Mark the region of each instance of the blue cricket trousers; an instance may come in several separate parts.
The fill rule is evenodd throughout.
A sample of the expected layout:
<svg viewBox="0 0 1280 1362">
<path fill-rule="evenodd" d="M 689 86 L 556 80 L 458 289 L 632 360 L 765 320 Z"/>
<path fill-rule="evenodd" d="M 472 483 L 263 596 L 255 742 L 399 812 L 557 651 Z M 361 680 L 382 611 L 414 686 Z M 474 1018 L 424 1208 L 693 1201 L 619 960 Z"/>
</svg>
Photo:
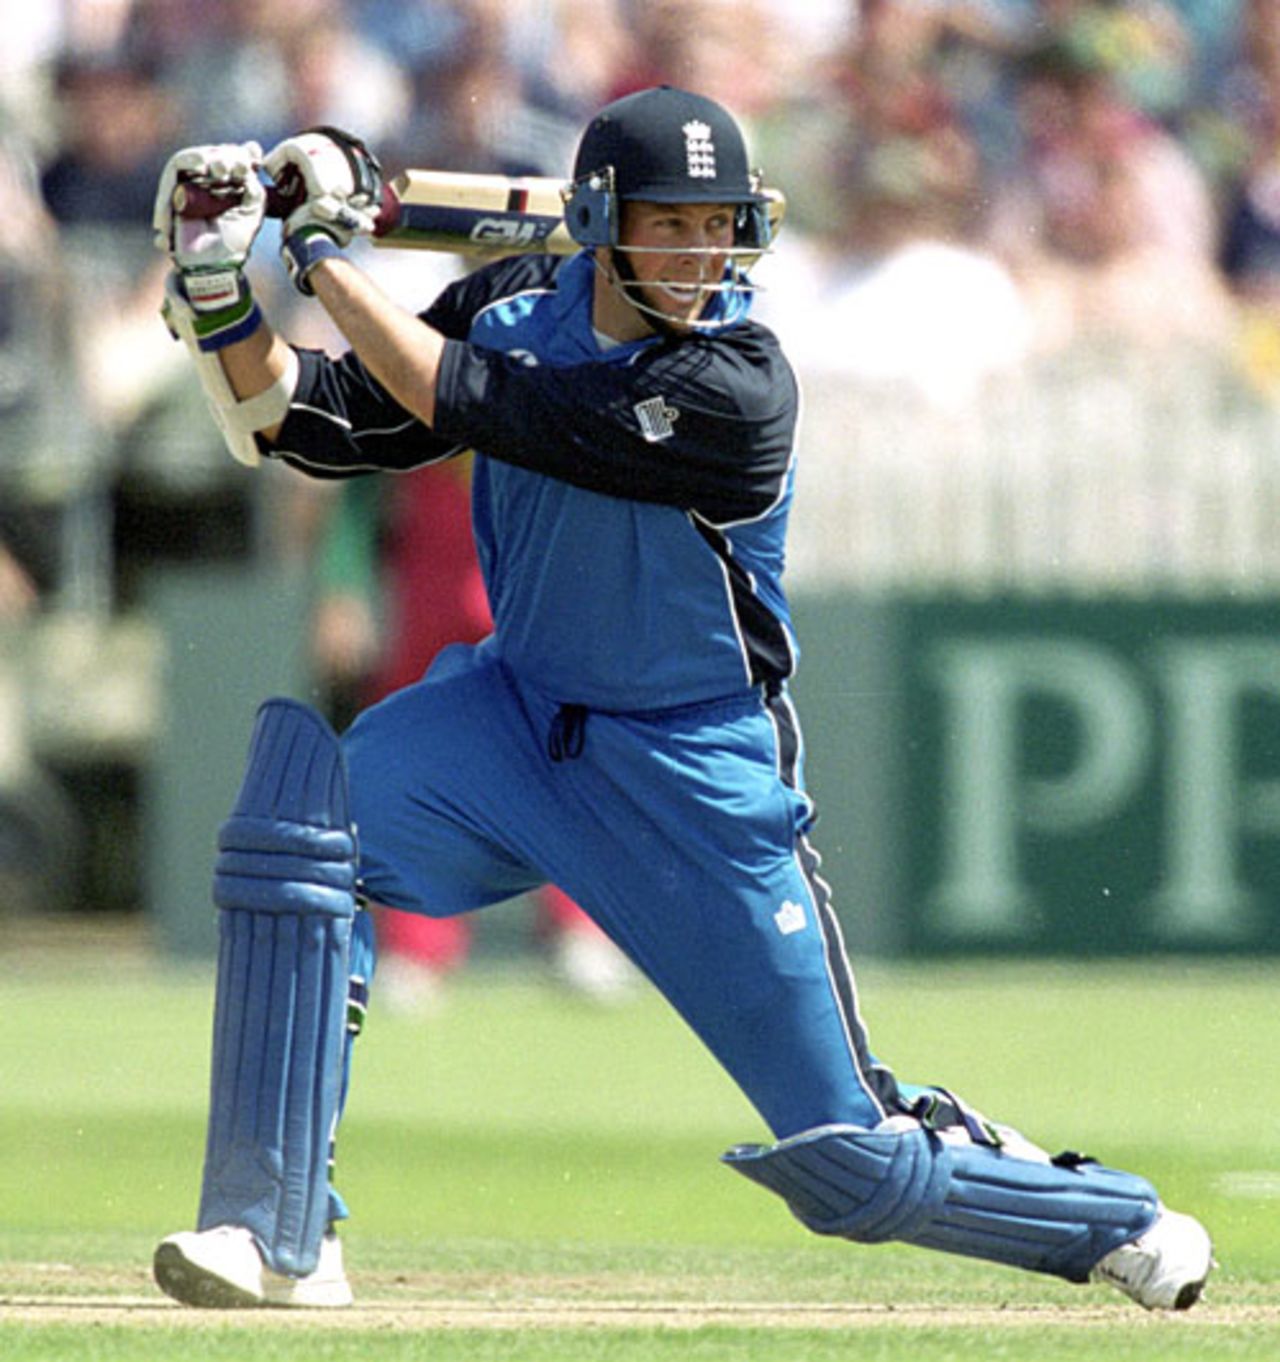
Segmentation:
<svg viewBox="0 0 1280 1362">
<path fill-rule="evenodd" d="M 875 1124 L 885 1112 L 876 1089 L 881 1072 L 870 1058 L 836 918 L 805 835 L 813 810 L 799 787 L 800 741 L 788 700 L 755 694 L 651 713 L 611 713 L 560 705 L 512 674 L 489 645 L 454 645 L 441 654 L 424 679 L 364 712 L 344 737 L 364 892 L 375 902 L 438 917 L 467 912 L 553 881 L 575 899 L 661 991 L 746 1094 L 778 1139 L 825 1123 Z"/>
</svg>

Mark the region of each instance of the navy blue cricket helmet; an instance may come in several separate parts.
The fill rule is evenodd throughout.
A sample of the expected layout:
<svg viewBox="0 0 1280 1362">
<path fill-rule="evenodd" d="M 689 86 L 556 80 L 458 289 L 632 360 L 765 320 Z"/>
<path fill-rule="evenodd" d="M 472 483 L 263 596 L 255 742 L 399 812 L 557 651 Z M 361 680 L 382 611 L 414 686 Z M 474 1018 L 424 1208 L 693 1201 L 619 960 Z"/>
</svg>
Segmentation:
<svg viewBox="0 0 1280 1362">
<path fill-rule="evenodd" d="M 721 203 L 739 206 L 736 246 L 761 249 L 768 244 L 769 226 L 758 175 L 750 167 L 744 137 L 734 117 L 722 105 L 707 97 L 663 84 L 631 94 L 606 106 L 592 118 L 578 145 L 571 187 L 567 190 L 565 220 L 570 236 L 582 246 L 611 246 L 617 243 L 619 202 L 633 200 L 667 203 Z"/>
</svg>

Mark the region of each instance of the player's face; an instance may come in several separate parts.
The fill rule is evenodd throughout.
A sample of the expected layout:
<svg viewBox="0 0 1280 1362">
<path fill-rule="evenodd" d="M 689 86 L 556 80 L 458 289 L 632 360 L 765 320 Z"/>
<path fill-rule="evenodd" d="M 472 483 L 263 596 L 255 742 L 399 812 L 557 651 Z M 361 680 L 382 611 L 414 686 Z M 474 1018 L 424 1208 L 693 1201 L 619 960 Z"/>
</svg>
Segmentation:
<svg viewBox="0 0 1280 1362">
<path fill-rule="evenodd" d="M 680 327 L 697 320 L 713 293 L 709 286 L 719 282 L 724 272 L 728 249 L 733 246 L 735 209 L 729 204 L 663 204 L 634 200 L 623 204 L 618 245 L 625 251 L 644 302 L 661 313 L 670 324 Z"/>
</svg>

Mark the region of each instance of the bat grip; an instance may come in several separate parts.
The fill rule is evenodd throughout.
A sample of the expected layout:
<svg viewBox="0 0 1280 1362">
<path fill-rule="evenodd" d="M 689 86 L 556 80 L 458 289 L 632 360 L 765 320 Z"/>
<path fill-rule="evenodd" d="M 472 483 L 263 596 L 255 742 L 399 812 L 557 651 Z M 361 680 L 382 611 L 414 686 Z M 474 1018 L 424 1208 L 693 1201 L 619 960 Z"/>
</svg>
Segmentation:
<svg viewBox="0 0 1280 1362">
<path fill-rule="evenodd" d="M 216 218 L 241 201 L 244 192 L 233 185 L 211 185 L 192 180 L 179 181 L 174 191 L 173 200 L 174 211 L 184 219 L 202 219 Z M 287 181 L 267 186 L 265 212 L 267 217 L 285 219 L 305 200 L 305 188 L 296 176 Z M 374 236 L 382 236 L 396 226 L 400 216 L 400 203 L 389 185 L 383 184 L 381 202 L 377 215 Z"/>
<path fill-rule="evenodd" d="M 234 184 L 218 185 L 187 179 L 180 180 L 173 192 L 173 209 L 178 216 L 187 219 L 213 219 L 237 205 L 243 200 L 243 190 Z M 295 192 L 291 193 L 278 185 L 268 185 L 266 192 L 266 216 L 273 218 L 286 218 L 303 200 L 303 194 Z"/>
</svg>

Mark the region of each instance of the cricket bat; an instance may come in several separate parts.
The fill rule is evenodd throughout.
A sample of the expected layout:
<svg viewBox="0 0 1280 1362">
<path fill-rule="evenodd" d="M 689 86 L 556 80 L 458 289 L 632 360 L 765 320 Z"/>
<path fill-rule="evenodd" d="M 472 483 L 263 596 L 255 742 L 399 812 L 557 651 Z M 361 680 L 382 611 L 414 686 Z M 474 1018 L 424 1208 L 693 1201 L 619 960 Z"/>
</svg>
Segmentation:
<svg viewBox="0 0 1280 1362">
<path fill-rule="evenodd" d="M 564 182 L 550 177 L 514 177 L 492 174 L 408 169 L 385 184 L 373 244 L 387 248 L 414 248 L 477 256 L 529 253 L 571 254 L 578 249 L 564 224 Z M 175 188 L 174 209 L 184 217 L 214 217 L 239 199 L 236 189 L 187 179 Z M 285 218 L 298 200 L 287 184 L 268 187 L 267 215 Z M 771 226 L 776 235 L 785 213 L 785 196 L 777 189 L 765 189 Z"/>
</svg>

